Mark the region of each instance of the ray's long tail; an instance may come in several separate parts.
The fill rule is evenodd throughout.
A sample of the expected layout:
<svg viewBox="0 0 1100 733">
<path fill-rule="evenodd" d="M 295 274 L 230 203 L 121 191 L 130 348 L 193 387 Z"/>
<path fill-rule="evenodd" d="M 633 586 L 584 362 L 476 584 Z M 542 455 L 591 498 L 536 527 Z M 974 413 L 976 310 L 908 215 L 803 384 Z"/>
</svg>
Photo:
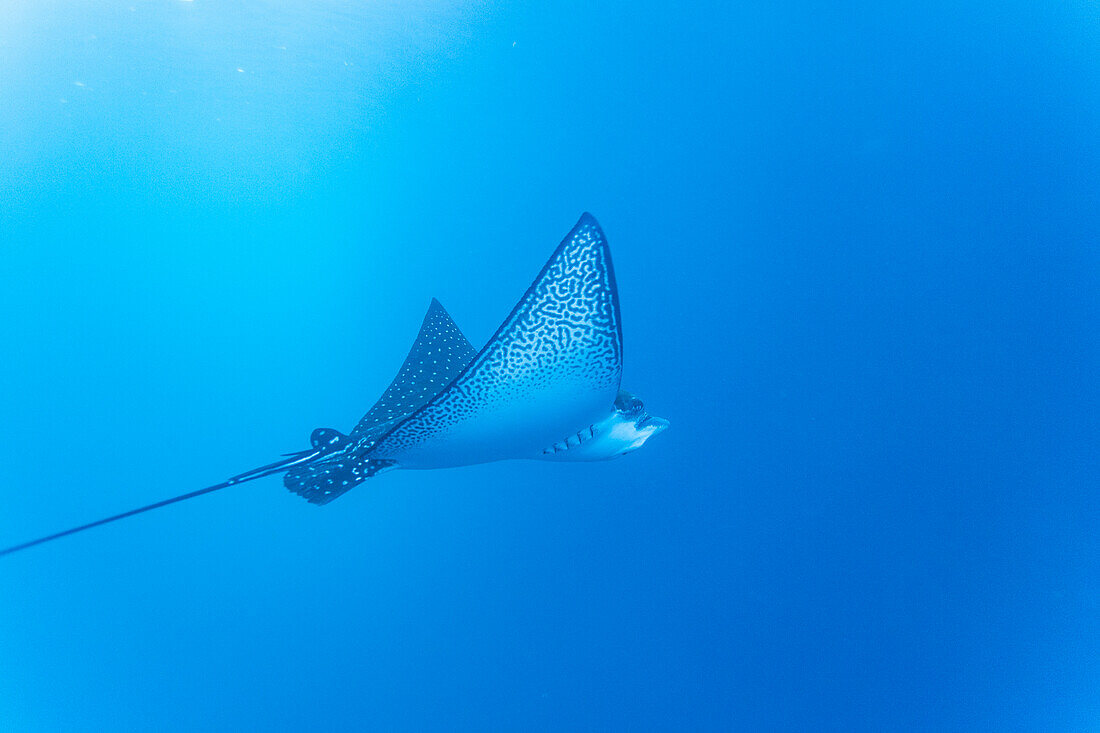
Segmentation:
<svg viewBox="0 0 1100 733">
<path fill-rule="evenodd" d="M 221 483 L 118 514 L 19 544 L 0 550 L 0 556 L 9 554 L 86 530 L 165 506 L 217 491 L 235 485 L 281 472 L 308 462 L 321 454 L 322 450 L 316 448 L 292 454 L 281 460 L 234 476 Z"/>
</svg>

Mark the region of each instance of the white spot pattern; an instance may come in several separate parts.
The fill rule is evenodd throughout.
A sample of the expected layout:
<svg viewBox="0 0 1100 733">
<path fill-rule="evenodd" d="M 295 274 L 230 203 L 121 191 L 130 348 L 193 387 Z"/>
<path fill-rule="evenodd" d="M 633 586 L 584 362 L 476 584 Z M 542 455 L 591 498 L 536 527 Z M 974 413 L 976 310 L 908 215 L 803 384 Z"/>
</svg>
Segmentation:
<svg viewBox="0 0 1100 733">
<path fill-rule="evenodd" d="M 361 420 L 343 446 L 308 463 L 290 469 L 284 478 L 284 485 L 291 491 L 316 504 L 328 503 L 376 473 L 393 465 L 394 462 L 367 457 L 376 440 L 401 420 L 420 408 L 453 380 L 477 353 L 438 300 L 433 299 L 416 339 L 397 375 L 378 401 Z"/>
<path fill-rule="evenodd" d="M 433 299 L 414 344 L 396 376 L 378 401 L 362 419 L 352 432 L 353 438 L 367 433 L 380 424 L 405 418 L 420 408 L 445 388 L 477 354 L 475 350 L 437 299 Z"/>
</svg>

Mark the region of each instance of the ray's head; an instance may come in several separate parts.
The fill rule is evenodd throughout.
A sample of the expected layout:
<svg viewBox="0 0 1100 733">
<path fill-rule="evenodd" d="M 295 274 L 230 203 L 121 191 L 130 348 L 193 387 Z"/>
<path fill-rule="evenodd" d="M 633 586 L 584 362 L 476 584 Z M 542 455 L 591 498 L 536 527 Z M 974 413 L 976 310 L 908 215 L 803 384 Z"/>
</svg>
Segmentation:
<svg viewBox="0 0 1100 733">
<path fill-rule="evenodd" d="M 641 447 L 652 437 L 668 428 L 670 423 L 662 418 L 649 415 L 640 399 L 627 391 L 619 391 L 616 400 L 605 418 L 573 434 L 567 435 L 542 451 L 537 459 L 552 461 L 598 461 L 616 458 L 635 451 Z"/>
<path fill-rule="evenodd" d="M 616 445 L 617 451 L 615 455 L 624 455 L 640 448 L 650 438 L 668 428 L 670 424 L 666 419 L 650 415 L 646 410 L 643 402 L 633 394 L 624 390 L 620 390 L 614 405 L 614 413 L 607 425 L 609 432 L 608 436 Z"/>
</svg>

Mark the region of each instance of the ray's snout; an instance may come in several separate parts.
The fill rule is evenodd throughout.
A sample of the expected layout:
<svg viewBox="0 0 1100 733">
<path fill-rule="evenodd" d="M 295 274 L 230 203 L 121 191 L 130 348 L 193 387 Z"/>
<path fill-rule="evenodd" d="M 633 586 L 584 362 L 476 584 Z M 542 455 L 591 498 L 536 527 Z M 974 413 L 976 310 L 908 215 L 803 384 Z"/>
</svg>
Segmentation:
<svg viewBox="0 0 1100 733">
<path fill-rule="evenodd" d="M 666 419 L 659 417 L 646 415 L 642 420 L 637 423 L 637 429 L 647 428 L 651 428 L 650 438 L 664 431 L 670 427 L 670 422 Z"/>
</svg>

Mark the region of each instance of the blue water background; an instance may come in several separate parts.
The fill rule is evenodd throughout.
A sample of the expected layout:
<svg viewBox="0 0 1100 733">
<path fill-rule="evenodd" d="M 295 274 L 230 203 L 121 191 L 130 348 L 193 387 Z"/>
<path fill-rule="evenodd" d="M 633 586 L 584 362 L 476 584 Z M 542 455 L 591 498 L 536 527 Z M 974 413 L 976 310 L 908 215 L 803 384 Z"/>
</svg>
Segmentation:
<svg viewBox="0 0 1100 733">
<path fill-rule="evenodd" d="M 388 473 L 324 508 L 311 507 L 268 478 L 0 560 L 0 727 L 4 730 L 1084 730 L 1100 728 L 1100 463 L 1099 459 L 1100 17 L 1095 3 L 419 3 L 5 0 L 0 22 L 0 546 L 211 484 L 303 446 L 314 426 L 352 427 L 396 372 L 431 297 L 438 296 L 477 345 L 492 333 L 582 210 L 598 216 L 611 242 L 621 295 L 626 353 L 625 385 L 674 426 L 637 455 L 591 466 L 512 462 L 445 471 Z"/>
</svg>

